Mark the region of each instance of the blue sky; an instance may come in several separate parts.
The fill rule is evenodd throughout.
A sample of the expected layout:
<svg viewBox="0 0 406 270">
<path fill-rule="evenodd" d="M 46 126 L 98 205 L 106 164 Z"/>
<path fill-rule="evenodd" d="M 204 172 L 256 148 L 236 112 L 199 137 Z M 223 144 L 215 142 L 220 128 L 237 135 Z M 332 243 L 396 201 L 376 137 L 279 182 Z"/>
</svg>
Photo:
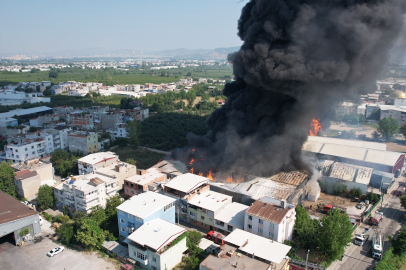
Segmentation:
<svg viewBox="0 0 406 270">
<path fill-rule="evenodd" d="M 237 22 L 243 7 L 247 0 L 115 0 L 70 0 L 66 1 L 54 0 L 1 0 L 0 32 L 2 37 L 0 44 L 0 55 L 36 53 L 47 54 L 54 52 L 75 49 L 101 48 L 110 50 L 121 49 L 129 49 L 150 51 L 179 48 L 196 49 L 210 49 L 220 47 L 230 47 L 242 45 L 237 35 Z"/>
</svg>

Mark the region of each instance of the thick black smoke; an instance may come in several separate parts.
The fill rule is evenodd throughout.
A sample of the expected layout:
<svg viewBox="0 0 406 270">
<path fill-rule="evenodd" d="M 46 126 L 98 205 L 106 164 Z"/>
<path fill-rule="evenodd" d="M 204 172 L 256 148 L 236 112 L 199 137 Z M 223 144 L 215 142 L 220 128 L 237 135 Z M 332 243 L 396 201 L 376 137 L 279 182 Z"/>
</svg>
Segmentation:
<svg viewBox="0 0 406 270">
<path fill-rule="evenodd" d="M 268 176 L 277 172 L 300 169 L 304 166 L 300 160 L 302 146 L 308 136 L 310 123 L 313 118 L 320 119 L 325 128 L 335 113 L 334 108 L 341 101 L 355 98 L 359 95 L 375 91 L 375 82 L 388 58 L 388 52 L 403 26 L 404 0 L 251 0 L 243 9 L 238 24 L 238 34 L 244 42 L 239 51 L 229 56 L 229 60 L 233 65 L 235 81 L 226 85 L 223 93 L 228 97 L 226 104 L 212 113 L 207 122 L 210 130 L 203 138 L 189 133 L 187 138 L 191 148 L 196 148 L 195 152 L 180 151 L 174 154 L 181 159 L 189 159 L 192 152 L 198 170 L 237 171 L 251 174 Z"/>
</svg>

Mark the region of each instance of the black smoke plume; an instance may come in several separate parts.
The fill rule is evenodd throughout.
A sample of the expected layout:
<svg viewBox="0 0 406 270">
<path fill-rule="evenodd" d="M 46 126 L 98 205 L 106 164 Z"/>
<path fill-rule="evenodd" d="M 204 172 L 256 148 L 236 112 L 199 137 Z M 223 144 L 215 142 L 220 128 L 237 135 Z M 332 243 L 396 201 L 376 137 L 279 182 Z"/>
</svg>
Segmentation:
<svg viewBox="0 0 406 270">
<path fill-rule="evenodd" d="M 308 136 L 312 118 L 320 119 L 324 128 L 328 127 L 338 103 L 376 90 L 375 82 L 388 58 L 388 53 L 403 26 L 404 0 L 252 0 L 244 6 L 238 25 L 238 35 L 244 42 L 239 51 L 228 56 L 233 66 L 235 81 L 226 85 L 223 92 L 228 99 L 224 106 L 214 111 L 207 121 L 210 131 L 203 138 L 190 133 L 187 137 L 189 144 L 195 151 L 178 150 L 175 156 L 188 162 L 193 156 L 196 170 L 207 172 L 210 168 L 215 171 L 237 171 L 257 175 L 268 176 L 278 172 L 301 169 L 305 167 L 301 160 L 301 149 Z"/>
</svg>

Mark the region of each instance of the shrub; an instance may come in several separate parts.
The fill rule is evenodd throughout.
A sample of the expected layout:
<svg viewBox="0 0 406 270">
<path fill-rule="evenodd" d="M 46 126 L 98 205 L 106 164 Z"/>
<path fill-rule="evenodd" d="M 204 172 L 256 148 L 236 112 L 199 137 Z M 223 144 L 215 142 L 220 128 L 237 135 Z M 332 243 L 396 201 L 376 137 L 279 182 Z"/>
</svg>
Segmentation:
<svg viewBox="0 0 406 270">
<path fill-rule="evenodd" d="M 25 236 L 26 235 L 30 232 L 29 228 L 27 228 L 25 229 L 20 231 L 19 234 L 21 237 Z"/>
</svg>

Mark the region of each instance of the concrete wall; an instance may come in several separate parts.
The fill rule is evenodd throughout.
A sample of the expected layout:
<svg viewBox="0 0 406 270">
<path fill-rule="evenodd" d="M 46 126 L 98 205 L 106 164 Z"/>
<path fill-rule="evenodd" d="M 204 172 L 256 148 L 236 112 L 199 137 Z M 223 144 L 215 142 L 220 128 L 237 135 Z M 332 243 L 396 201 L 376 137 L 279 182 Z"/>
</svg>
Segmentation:
<svg viewBox="0 0 406 270">
<path fill-rule="evenodd" d="M 24 197 L 28 200 L 31 200 L 37 197 L 38 190 L 40 186 L 41 182 L 39 174 L 34 176 L 26 179 L 20 180 L 14 180 L 16 187 L 18 195 L 22 198 Z"/>
<path fill-rule="evenodd" d="M 344 184 L 347 188 L 348 191 L 354 188 L 360 188 L 363 194 L 366 194 L 367 192 L 368 185 L 351 181 L 347 181 L 335 178 L 330 177 L 326 177 L 324 176 L 319 179 L 320 186 L 322 187 L 322 191 L 324 188 L 326 192 L 330 194 L 334 194 L 334 186 L 336 183 L 339 184 Z"/>
<path fill-rule="evenodd" d="M 53 179 L 53 168 L 51 163 L 47 164 L 45 163 L 36 169 L 36 172 L 39 174 L 41 182 L 42 181 L 44 181 Z"/>
<path fill-rule="evenodd" d="M 149 264 L 154 266 L 158 269 L 173 269 L 176 265 L 180 263 L 182 259 L 182 254 L 187 250 L 186 241 L 186 237 L 174 246 L 167 250 L 157 258 L 156 265 L 153 261 L 151 256 L 151 262 L 149 262 Z"/>
<path fill-rule="evenodd" d="M 85 155 L 89 154 L 87 146 L 87 141 L 86 137 L 80 137 L 72 136 L 68 136 L 68 139 L 69 151 L 82 151 L 84 155 Z"/>
</svg>

